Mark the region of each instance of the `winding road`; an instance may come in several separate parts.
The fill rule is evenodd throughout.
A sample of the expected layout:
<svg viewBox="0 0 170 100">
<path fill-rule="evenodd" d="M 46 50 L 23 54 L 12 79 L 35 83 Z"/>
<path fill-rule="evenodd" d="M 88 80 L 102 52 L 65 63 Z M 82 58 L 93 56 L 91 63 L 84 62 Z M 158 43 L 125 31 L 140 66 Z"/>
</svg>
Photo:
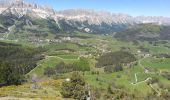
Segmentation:
<svg viewBox="0 0 170 100">
<path fill-rule="evenodd" d="M 138 84 L 146 82 L 152 79 L 151 77 L 146 78 L 144 81 L 142 81 L 138 82 L 137 75 L 137 73 L 135 73 L 135 83 L 132 82 L 131 84 L 134 85 L 138 85 Z M 145 59 L 146 58 L 141 58 L 143 59 L 138 60 L 138 63 L 141 68 L 144 69 L 144 73 L 156 74 L 157 73 L 145 71 L 148 70 L 141 64 L 141 60 Z M 154 88 L 152 84 L 149 84 L 149 85 L 157 94 L 159 97 L 161 94 L 161 92 Z"/>
</svg>

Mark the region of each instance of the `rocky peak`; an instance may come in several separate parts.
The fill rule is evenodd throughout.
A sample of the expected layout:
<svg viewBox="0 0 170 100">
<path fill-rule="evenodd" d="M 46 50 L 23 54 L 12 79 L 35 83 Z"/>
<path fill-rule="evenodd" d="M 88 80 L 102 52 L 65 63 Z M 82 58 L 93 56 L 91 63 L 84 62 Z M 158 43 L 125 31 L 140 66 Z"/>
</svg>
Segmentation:
<svg viewBox="0 0 170 100">
<path fill-rule="evenodd" d="M 54 14 L 54 10 L 52 8 L 43 6 L 40 6 L 36 4 L 31 4 L 27 3 L 22 0 L 14 0 L 4 1 L 4 0 L 0 2 L 0 13 L 2 14 L 11 13 L 18 16 L 18 17 L 22 17 L 24 15 L 34 15 L 30 17 L 46 18 L 50 15 L 53 14 Z"/>
<path fill-rule="evenodd" d="M 88 22 L 88 24 L 93 25 L 99 25 L 103 24 L 103 23 L 108 25 L 121 24 L 129 24 L 131 25 L 143 23 L 152 23 L 157 24 L 170 25 L 170 18 L 162 17 L 148 16 L 142 16 L 134 17 L 127 14 L 123 14 L 119 13 L 117 14 L 104 11 L 96 11 L 89 9 L 72 9 L 60 11 L 56 11 L 50 7 L 37 5 L 38 4 L 33 4 L 27 3 L 22 0 L 0 0 L 0 13 L 3 14 L 9 13 L 19 16 L 17 17 L 21 17 L 24 15 L 28 15 L 32 17 L 43 18 L 45 19 L 49 17 L 53 19 L 57 22 L 61 19 L 76 21 L 81 22 Z"/>
</svg>

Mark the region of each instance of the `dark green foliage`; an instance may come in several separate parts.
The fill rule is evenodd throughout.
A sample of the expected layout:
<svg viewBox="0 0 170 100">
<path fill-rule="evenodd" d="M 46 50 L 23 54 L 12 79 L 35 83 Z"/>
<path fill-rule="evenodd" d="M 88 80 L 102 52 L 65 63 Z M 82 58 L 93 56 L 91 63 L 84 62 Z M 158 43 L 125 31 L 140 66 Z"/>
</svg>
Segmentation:
<svg viewBox="0 0 170 100">
<path fill-rule="evenodd" d="M 120 65 L 118 65 L 114 67 L 114 71 L 116 72 L 124 70 L 122 69 L 124 68 Z"/>
<path fill-rule="evenodd" d="M 137 49 L 140 49 L 141 52 L 145 52 L 149 53 L 149 49 L 144 47 L 145 46 L 141 46 Z"/>
<path fill-rule="evenodd" d="M 170 26 L 165 26 L 161 28 L 160 37 L 161 39 L 165 40 L 169 40 L 170 38 Z"/>
<path fill-rule="evenodd" d="M 20 84 L 21 82 L 20 80 L 21 76 L 29 72 L 34 68 L 36 67 L 36 63 L 44 57 L 39 54 L 43 51 L 42 50 L 41 48 L 36 48 L 24 47 L 21 45 L 14 44 L 8 43 L 0 42 L 0 58 L 1 64 L 0 68 L 2 72 L 1 71 L 0 85 L 1 83 L 1 82 L 8 85 L 15 84 Z"/>
<path fill-rule="evenodd" d="M 133 26 L 133 27 L 121 32 L 119 32 L 115 34 L 115 38 L 117 38 L 121 40 L 131 41 L 138 40 L 146 40 L 150 41 L 154 40 L 158 38 L 161 32 L 161 26 L 153 24 L 140 24 L 136 26 Z"/>
<path fill-rule="evenodd" d="M 168 72 L 162 72 L 161 75 L 168 80 L 170 80 L 170 73 Z"/>
<path fill-rule="evenodd" d="M 9 30 L 6 29 L 8 28 L 1 27 L 0 25 L 0 33 L 4 33 Z"/>
<path fill-rule="evenodd" d="M 133 44 L 137 46 L 138 44 L 139 46 L 139 41 L 135 40 L 134 39 Z"/>
<path fill-rule="evenodd" d="M 20 85 L 23 81 L 23 76 L 19 73 L 18 72 L 17 68 L 13 66 L 14 65 L 8 62 L 0 61 L 0 84 L 5 85 Z"/>
<path fill-rule="evenodd" d="M 38 25 L 38 30 L 34 30 L 36 31 L 40 31 L 38 32 L 41 33 L 41 34 L 45 32 L 46 33 L 50 32 L 51 33 L 56 34 L 54 33 L 59 33 L 60 30 L 58 26 L 55 21 L 55 20 L 50 19 L 44 20 L 46 19 L 35 19 L 37 20 L 33 20 L 33 25 Z"/>
<path fill-rule="evenodd" d="M 54 34 L 59 33 L 60 33 L 60 30 L 57 24 L 56 25 L 56 21 L 52 19 L 49 19 L 48 22 L 49 31 Z"/>
<path fill-rule="evenodd" d="M 0 15 L 0 22 L 4 27 L 8 27 L 13 25 L 15 23 L 15 19 L 17 19 L 17 17 L 9 13 L 9 14 L 4 15 Z"/>
<path fill-rule="evenodd" d="M 102 67 L 112 65 L 118 65 L 127 64 L 135 61 L 136 59 L 133 54 L 129 53 L 130 52 L 120 51 L 116 51 L 118 52 L 113 52 L 105 54 L 99 57 L 100 58 L 96 61 L 98 61 L 96 65 L 96 67 Z"/>
<path fill-rule="evenodd" d="M 37 48 L 36 50 L 36 48 L 24 47 L 20 45 L 10 44 L 12 43 L 6 43 L 0 42 L 0 60 L 7 61 L 13 63 L 15 67 L 17 67 L 19 71 L 19 73 L 24 74 L 28 73 L 31 70 L 36 67 L 36 62 L 39 60 L 44 59 L 42 58 L 44 57 L 39 54 L 43 51 L 42 50 L 41 48 Z"/>
<path fill-rule="evenodd" d="M 63 97 L 68 98 L 72 96 L 72 92 L 71 88 L 72 88 L 70 83 L 68 82 L 63 82 L 62 84 L 62 88 L 61 95 L 62 93 Z"/>
<path fill-rule="evenodd" d="M 48 77 L 55 74 L 55 70 L 52 68 L 48 67 L 44 69 L 45 71 L 44 70 L 44 75 L 47 75 Z"/>
<path fill-rule="evenodd" d="M 70 64 L 66 64 L 63 62 L 59 63 L 58 65 L 56 65 L 55 69 L 56 73 L 65 73 L 73 71 L 73 66 Z"/>
<path fill-rule="evenodd" d="M 123 69 L 124 68 L 120 65 L 115 65 L 117 66 L 108 66 L 104 67 L 104 71 L 107 72 L 111 73 L 114 72 L 122 71 Z"/>
<path fill-rule="evenodd" d="M 160 40 L 169 40 L 170 38 L 170 26 L 163 26 L 152 24 L 139 24 L 141 25 L 134 26 L 131 28 L 127 29 L 127 30 L 116 33 L 114 37 L 121 40 L 126 41 L 138 41 L 136 40 L 144 41 L 144 40 L 152 42 L 153 41 L 157 42 L 155 41 Z M 135 43 L 136 45 L 136 42 Z"/>
<path fill-rule="evenodd" d="M 62 88 L 61 93 L 63 96 L 63 97 L 67 98 L 71 98 L 69 97 L 79 100 L 85 100 L 85 99 L 87 95 L 86 92 L 87 94 L 85 87 L 86 83 L 85 85 L 85 81 L 84 79 L 81 75 L 80 73 L 76 72 L 74 72 L 71 76 L 70 81 L 66 81 L 62 83 Z"/>
<path fill-rule="evenodd" d="M 155 34 L 160 33 L 161 29 L 162 28 L 158 25 L 152 24 L 143 24 L 141 28 L 141 31 L 144 32 L 149 32 L 153 34 Z"/>
</svg>

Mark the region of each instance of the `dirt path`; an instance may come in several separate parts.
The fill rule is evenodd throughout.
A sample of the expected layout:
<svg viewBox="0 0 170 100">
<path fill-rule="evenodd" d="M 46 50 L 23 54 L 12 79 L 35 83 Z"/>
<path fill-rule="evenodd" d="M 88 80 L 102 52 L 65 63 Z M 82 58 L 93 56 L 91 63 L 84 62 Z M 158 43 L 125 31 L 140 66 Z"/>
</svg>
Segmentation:
<svg viewBox="0 0 170 100">
<path fill-rule="evenodd" d="M 148 85 L 156 92 L 159 97 L 161 94 L 161 92 L 160 92 L 153 87 L 152 84 Z"/>
<path fill-rule="evenodd" d="M 134 83 L 133 82 L 130 84 L 134 85 L 138 85 L 138 84 L 146 82 L 150 80 L 152 78 L 150 77 L 149 77 L 143 81 L 138 82 Z"/>
<path fill-rule="evenodd" d="M 45 56 L 45 59 L 47 59 L 51 57 L 56 57 L 62 60 L 79 60 L 81 58 L 79 57 L 76 59 L 65 59 L 58 56 Z"/>
<path fill-rule="evenodd" d="M 138 84 L 146 82 L 150 80 L 151 79 L 153 78 L 149 77 L 143 81 L 137 82 L 138 81 L 137 77 L 137 73 L 135 73 L 135 79 L 136 83 L 131 82 L 133 83 L 130 84 L 134 85 L 138 85 Z M 146 59 L 144 58 L 143 58 L 139 60 L 138 63 L 141 68 L 144 69 L 144 73 L 157 74 L 153 72 L 146 72 L 146 71 L 145 67 L 141 64 L 141 60 Z M 149 85 L 157 94 L 159 97 L 161 94 L 161 92 L 160 92 L 153 87 L 152 84 L 149 84 Z"/>
<path fill-rule="evenodd" d="M 135 78 L 136 84 L 138 80 L 137 77 L 137 73 L 135 73 Z"/>
<path fill-rule="evenodd" d="M 144 60 L 146 58 L 143 58 L 139 60 L 138 63 L 141 68 L 144 69 L 144 73 L 151 74 L 157 74 L 154 72 L 150 72 L 141 64 L 141 60 Z"/>
<path fill-rule="evenodd" d="M 152 77 L 149 77 L 142 81 L 138 82 L 137 73 L 135 73 L 135 83 L 132 82 L 131 84 L 133 85 L 137 85 L 141 83 L 149 81 L 151 78 Z M 138 60 L 138 63 L 140 67 L 144 70 L 144 73 L 146 73 L 146 71 L 145 67 L 141 64 L 141 60 L 145 59 L 146 58 L 141 58 L 143 59 Z"/>
</svg>

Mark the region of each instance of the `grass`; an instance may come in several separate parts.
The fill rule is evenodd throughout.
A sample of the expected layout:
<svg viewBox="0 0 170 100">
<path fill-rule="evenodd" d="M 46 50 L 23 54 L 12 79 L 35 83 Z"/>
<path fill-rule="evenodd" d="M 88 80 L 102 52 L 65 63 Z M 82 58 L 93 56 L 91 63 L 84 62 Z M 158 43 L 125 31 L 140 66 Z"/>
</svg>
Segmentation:
<svg viewBox="0 0 170 100">
<path fill-rule="evenodd" d="M 166 53 L 170 53 L 169 49 L 165 47 L 161 46 L 150 46 L 148 47 L 149 49 L 152 53 L 153 54 L 157 54 Z"/>
<path fill-rule="evenodd" d="M 141 94 L 139 95 L 144 95 L 145 96 L 149 93 L 151 92 L 151 88 L 146 84 L 146 82 L 141 83 L 136 85 L 131 84 L 132 82 L 132 81 L 128 79 L 131 78 L 127 75 L 122 73 L 123 74 L 118 74 L 121 75 L 121 78 L 116 78 L 116 84 L 123 87 L 124 89 L 130 92 L 135 94 L 137 92 Z"/>
<path fill-rule="evenodd" d="M 152 92 L 151 88 L 148 86 L 146 82 L 141 83 L 137 85 L 133 85 L 131 84 L 132 82 L 133 81 L 129 80 L 129 76 L 124 73 L 126 72 L 115 72 L 117 73 L 105 74 L 101 74 L 97 75 L 97 74 L 86 73 L 85 76 L 86 79 L 88 84 L 89 84 L 94 87 L 98 88 L 107 89 L 110 83 L 111 84 L 113 82 L 117 84 L 119 86 L 123 87 L 123 89 L 132 93 L 136 93 L 137 92 L 141 94 L 139 95 L 144 95 L 146 96 L 147 94 Z M 117 77 L 119 74 L 120 78 Z"/>
<path fill-rule="evenodd" d="M 60 43 L 56 44 L 52 43 L 54 44 L 50 44 L 43 46 L 48 50 L 52 51 L 63 50 L 70 50 L 75 51 L 80 49 L 81 48 L 77 45 L 72 43 Z"/>
<path fill-rule="evenodd" d="M 169 71 L 170 65 L 170 58 L 164 58 L 166 59 L 160 58 L 149 58 L 145 59 L 142 61 L 141 62 L 143 65 L 149 67 L 157 69 L 168 69 Z"/>
<path fill-rule="evenodd" d="M 86 82 L 93 86 L 99 88 L 107 89 L 107 88 L 110 82 L 111 83 L 113 80 L 113 76 L 114 78 L 113 74 L 94 74 L 94 75 L 89 72 L 88 71 L 85 75 L 85 79 L 88 81 Z"/>
<path fill-rule="evenodd" d="M 58 55 L 58 57 L 60 57 L 64 59 L 78 59 L 78 56 L 76 55 L 69 54 L 71 55 Z"/>
<path fill-rule="evenodd" d="M 157 54 L 166 53 L 170 53 L 170 52 L 169 48 L 166 47 L 162 44 L 157 44 L 157 46 L 155 46 L 151 44 L 149 44 L 149 43 L 145 41 L 146 42 L 141 42 L 141 46 L 142 45 L 146 48 L 148 48 L 151 54 Z"/>
<path fill-rule="evenodd" d="M 33 70 L 28 73 L 28 75 L 34 75 L 35 74 L 39 76 L 43 76 L 44 74 L 44 69 L 48 67 L 54 67 L 59 63 L 62 61 L 64 61 L 66 63 L 72 63 L 78 60 L 78 56 L 74 55 L 62 55 L 58 56 L 48 56 L 44 59 L 40 61 L 37 63 L 37 67 L 33 69 Z"/>
<path fill-rule="evenodd" d="M 88 83 L 93 86 L 99 88 L 107 89 L 108 85 L 112 82 L 116 83 L 119 86 L 123 87 L 123 89 L 132 93 L 139 95 L 139 94 L 143 96 L 147 96 L 148 94 L 153 92 L 151 87 L 148 84 L 147 86 L 147 82 L 141 82 L 142 81 L 143 81 L 149 77 L 156 77 L 162 82 L 168 84 L 169 81 L 161 76 L 159 76 L 155 73 L 156 74 L 145 73 L 143 68 L 139 65 L 137 65 L 131 68 L 125 68 L 124 71 L 120 72 L 113 73 L 109 74 L 103 73 L 98 75 L 89 73 L 86 73 L 85 77 Z M 152 62 L 150 58 L 147 58 L 143 60 L 142 59 L 141 64 L 146 67 L 147 63 L 143 64 L 143 62 L 148 61 L 148 62 Z M 135 82 L 135 73 L 137 73 L 137 78 L 139 83 L 140 82 L 142 83 L 140 83 L 136 85 L 130 84 L 134 82 Z M 169 62 L 169 59 L 165 59 L 167 60 L 164 60 L 165 66 L 165 68 L 169 68 L 165 65 Z M 147 60 L 150 59 L 149 61 Z"/>
<path fill-rule="evenodd" d="M 62 61 L 62 60 L 57 57 L 51 57 L 44 59 L 38 62 L 37 67 L 33 69 L 33 70 L 28 73 L 28 75 L 32 75 L 35 74 L 39 76 L 43 76 L 44 72 L 44 69 L 48 67 L 55 67 L 58 63 Z"/>
<path fill-rule="evenodd" d="M 160 81 L 168 85 L 169 81 L 161 76 L 159 76 L 156 74 L 149 74 L 144 73 L 144 69 L 138 64 L 131 68 L 124 68 L 124 70 L 120 72 L 110 73 L 105 73 L 103 69 L 104 68 L 95 68 L 96 59 L 94 58 L 88 58 L 89 64 L 90 62 L 91 71 L 85 72 L 84 76 L 88 84 L 92 86 L 97 88 L 101 88 L 107 90 L 109 84 L 113 82 L 119 86 L 123 87 L 123 89 L 129 92 L 146 96 L 148 94 L 152 92 L 152 90 L 149 85 L 148 86 L 146 82 L 139 83 L 141 84 L 136 85 L 130 84 L 135 81 L 135 73 L 137 73 L 138 82 L 143 81 L 147 78 L 155 76 L 159 78 Z M 81 51 L 89 52 L 92 51 L 98 52 L 95 48 L 91 47 L 81 46 L 75 43 L 61 43 L 44 44 L 44 49 L 45 47 L 48 51 L 44 54 L 47 54 L 46 58 L 42 60 L 37 63 L 37 67 L 27 74 L 30 75 L 36 74 L 39 76 L 44 77 L 44 69 L 48 67 L 55 67 L 59 62 L 63 61 L 67 63 L 72 63 L 76 61 L 78 61 L 79 54 L 81 54 Z M 51 100 L 55 99 L 56 100 L 60 100 L 64 99 L 60 96 L 59 89 L 61 87 L 55 87 L 51 84 L 53 84 L 53 80 L 48 82 L 46 81 L 39 84 L 42 84 L 43 88 L 39 90 L 34 90 L 30 89 L 31 84 L 25 84 L 21 86 L 12 86 L 1 88 L 0 89 L 0 96 L 13 96 L 24 97 L 21 95 L 23 95 L 27 98 L 42 98 Z M 112 51 L 116 51 L 121 50 L 122 47 L 130 48 L 129 52 L 136 53 L 138 50 L 139 45 L 135 46 L 132 42 L 124 42 L 114 39 L 110 36 L 93 35 L 91 34 L 76 33 L 77 36 L 90 37 L 92 38 L 81 39 L 79 43 L 89 44 L 98 48 L 107 49 L 109 48 Z M 170 70 L 170 60 L 169 58 L 165 59 L 146 58 L 142 60 L 141 59 L 141 64 L 145 67 L 149 67 L 154 69 L 163 70 Z M 155 46 L 151 45 L 146 42 L 140 42 L 140 45 L 144 45 L 144 47 L 149 48 L 151 54 L 165 53 L 170 52 L 169 49 L 160 44 L 161 45 Z M 97 71 L 101 74 L 92 74 L 91 70 L 92 71 Z M 53 39 L 53 35 L 49 35 L 49 38 Z M 70 73 L 67 73 L 63 75 L 65 75 L 69 77 Z M 28 93 L 26 96 L 26 92 Z"/>
<path fill-rule="evenodd" d="M 50 100 L 65 100 L 64 97 L 63 99 L 60 93 L 60 89 L 61 83 L 63 80 L 49 80 L 45 81 L 36 83 L 41 87 L 38 89 L 34 89 L 32 88 L 33 84 L 31 83 L 27 83 L 22 85 L 16 86 L 8 86 L 0 88 L 0 100 L 1 98 L 2 97 L 12 97 L 13 99 L 15 98 L 32 99 Z M 66 100 L 71 100 L 72 99 L 68 99 Z"/>
</svg>

